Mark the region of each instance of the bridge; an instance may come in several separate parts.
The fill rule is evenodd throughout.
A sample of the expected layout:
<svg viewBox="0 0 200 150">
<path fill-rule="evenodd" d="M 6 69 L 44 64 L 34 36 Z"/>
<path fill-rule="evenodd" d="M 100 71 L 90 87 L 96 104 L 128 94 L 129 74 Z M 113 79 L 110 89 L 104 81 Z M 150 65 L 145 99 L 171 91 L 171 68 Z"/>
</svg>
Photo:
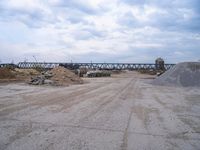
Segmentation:
<svg viewBox="0 0 200 150">
<path fill-rule="evenodd" d="M 134 70 L 147 69 L 145 70 L 153 69 L 157 69 L 156 64 L 140 63 L 64 63 L 42 62 L 19 62 L 17 66 L 20 68 L 24 68 L 25 69 L 30 68 L 34 68 L 38 67 L 42 68 L 49 69 L 59 66 L 62 66 L 69 69 L 78 69 L 82 67 L 85 68 L 91 69 L 108 70 Z M 164 68 L 167 70 L 173 67 L 176 64 L 164 64 Z"/>
<path fill-rule="evenodd" d="M 5 64 L 0 64 L 0 68 L 8 67 L 9 68 L 17 68 L 19 66 L 12 63 L 3 63 Z"/>
</svg>

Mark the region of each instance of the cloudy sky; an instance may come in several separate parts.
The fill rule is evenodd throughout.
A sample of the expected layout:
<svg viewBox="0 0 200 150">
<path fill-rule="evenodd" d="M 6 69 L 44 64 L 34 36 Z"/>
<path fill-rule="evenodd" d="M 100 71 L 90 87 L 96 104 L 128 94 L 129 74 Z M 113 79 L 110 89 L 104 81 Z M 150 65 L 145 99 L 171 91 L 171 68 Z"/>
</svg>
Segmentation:
<svg viewBox="0 0 200 150">
<path fill-rule="evenodd" d="M 35 61 L 34 56 L 38 61 L 69 62 L 133 62 L 144 63 L 146 62 L 153 63 L 156 57 L 163 57 L 167 63 L 176 63 L 182 61 L 200 61 L 200 0 L 0 0 L 0 59 L 1 63 L 10 62 L 14 61 L 16 63 L 20 61 Z"/>
</svg>

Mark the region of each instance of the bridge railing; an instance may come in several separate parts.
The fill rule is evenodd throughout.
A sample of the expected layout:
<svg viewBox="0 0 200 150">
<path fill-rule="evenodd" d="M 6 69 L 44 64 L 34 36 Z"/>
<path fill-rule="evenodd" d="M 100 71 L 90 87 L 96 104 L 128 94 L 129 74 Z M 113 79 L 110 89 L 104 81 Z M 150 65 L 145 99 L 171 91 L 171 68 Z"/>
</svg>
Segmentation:
<svg viewBox="0 0 200 150">
<path fill-rule="evenodd" d="M 37 67 L 49 69 L 54 68 L 58 66 L 59 66 L 60 63 L 53 63 L 39 62 L 19 62 L 18 64 L 19 68 L 25 68 L 23 69 L 32 68 L 39 68 Z"/>
</svg>

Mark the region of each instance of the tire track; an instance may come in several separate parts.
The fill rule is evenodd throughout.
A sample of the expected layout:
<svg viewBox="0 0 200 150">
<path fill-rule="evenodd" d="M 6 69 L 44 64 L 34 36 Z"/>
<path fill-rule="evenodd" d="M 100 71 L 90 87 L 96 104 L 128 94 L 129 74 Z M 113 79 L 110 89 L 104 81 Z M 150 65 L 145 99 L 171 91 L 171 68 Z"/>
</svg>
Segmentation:
<svg viewBox="0 0 200 150">
<path fill-rule="evenodd" d="M 121 146 L 121 150 L 127 150 L 128 144 L 128 134 L 129 132 L 128 131 L 130 124 L 132 116 L 133 112 L 134 113 L 133 109 L 133 105 L 132 108 L 129 114 L 128 120 L 127 121 L 127 125 L 124 132 Z M 133 98 L 133 100 L 135 96 L 136 98 L 139 89 L 137 87 L 138 78 L 135 82 L 134 86 L 133 87 L 133 91 L 135 92 Z M 134 100 L 133 103 L 134 105 Z"/>
<path fill-rule="evenodd" d="M 87 121 L 89 117 L 90 119 L 93 115 L 94 116 L 103 109 L 109 104 L 113 102 L 113 101 L 117 99 L 117 97 L 118 97 L 124 93 L 128 92 L 127 91 L 130 87 L 132 83 L 132 81 L 135 79 L 131 79 L 131 81 L 127 84 L 115 92 L 111 95 L 108 95 L 105 99 L 96 109 L 91 112 L 90 113 L 90 114 L 80 120 L 79 123 L 84 122 L 86 119 Z"/>
<path fill-rule="evenodd" d="M 77 91 L 77 90 L 69 94 L 63 93 L 63 91 L 62 91 L 58 94 L 54 94 L 50 93 L 42 95 L 39 95 L 35 96 L 35 94 L 30 97 L 30 95 L 28 96 L 24 96 L 25 99 L 29 101 L 25 103 L 16 104 L 18 105 L 13 105 L 9 107 L 4 108 L 0 110 L 0 117 L 3 116 L 7 115 L 11 113 L 13 113 L 20 110 L 26 109 L 27 107 L 34 106 L 39 106 L 36 108 L 39 108 L 50 105 L 57 104 L 58 104 L 64 101 L 70 102 L 76 99 L 76 97 L 77 97 L 84 94 L 89 93 L 94 90 L 96 90 L 100 88 L 102 88 L 107 85 L 103 85 L 97 84 L 99 85 L 96 85 L 86 89 L 85 88 Z"/>
</svg>

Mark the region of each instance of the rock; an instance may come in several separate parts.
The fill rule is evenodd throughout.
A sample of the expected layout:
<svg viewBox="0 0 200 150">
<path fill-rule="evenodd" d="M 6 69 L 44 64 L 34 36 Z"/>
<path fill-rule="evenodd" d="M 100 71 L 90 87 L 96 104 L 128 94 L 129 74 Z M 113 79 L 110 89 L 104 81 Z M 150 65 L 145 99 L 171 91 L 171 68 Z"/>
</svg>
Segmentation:
<svg viewBox="0 0 200 150">
<path fill-rule="evenodd" d="M 49 79 L 54 76 L 53 75 L 51 72 L 47 71 L 48 72 L 44 72 L 43 74 L 47 80 L 48 79 Z"/>
<path fill-rule="evenodd" d="M 44 84 L 53 85 L 54 83 L 54 81 L 46 79 L 45 78 Z"/>
<path fill-rule="evenodd" d="M 30 82 L 29 83 L 29 84 L 36 85 L 40 85 L 44 84 L 45 78 L 42 74 L 41 76 L 33 77 L 32 77 Z"/>
</svg>

